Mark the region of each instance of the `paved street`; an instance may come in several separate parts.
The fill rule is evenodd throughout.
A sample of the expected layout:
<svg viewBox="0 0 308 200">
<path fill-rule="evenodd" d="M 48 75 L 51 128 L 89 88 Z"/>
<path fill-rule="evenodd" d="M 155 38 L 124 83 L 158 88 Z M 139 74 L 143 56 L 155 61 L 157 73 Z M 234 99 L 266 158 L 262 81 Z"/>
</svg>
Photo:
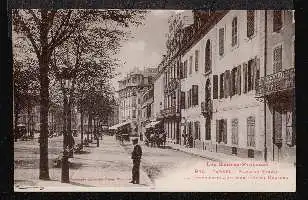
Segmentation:
<svg viewBox="0 0 308 200">
<path fill-rule="evenodd" d="M 122 146 L 112 136 L 104 136 L 103 141 L 100 141 L 100 147 L 96 147 L 96 144 L 90 144 L 90 147 L 85 147 L 86 153 L 82 154 L 75 154 L 74 158 L 70 159 L 71 164 L 70 169 L 70 184 L 63 184 L 60 182 L 61 178 L 61 168 L 54 168 L 53 161 L 61 154 L 62 148 L 62 137 L 49 138 L 49 159 L 50 175 L 51 181 L 42 181 L 38 179 L 39 161 L 39 148 L 37 138 L 30 141 L 21 141 L 15 142 L 14 149 L 14 186 L 20 186 L 24 185 L 31 186 L 74 187 L 81 188 L 85 186 L 96 187 L 107 187 L 119 188 L 128 187 L 151 188 L 157 179 L 169 176 L 173 172 L 178 169 L 183 169 L 194 164 L 201 158 L 185 153 L 169 149 L 152 148 L 142 145 L 143 149 L 143 154 L 141 166 L 141 178 L 139 186 L 128 183 L 131 179 L 131 174 L 132 162 L 130 158 L 130 154 L 133 147 L 130 142 Z M 77 144 L 79 141 L 79 137 L 75 138 Z"/>
</svg>

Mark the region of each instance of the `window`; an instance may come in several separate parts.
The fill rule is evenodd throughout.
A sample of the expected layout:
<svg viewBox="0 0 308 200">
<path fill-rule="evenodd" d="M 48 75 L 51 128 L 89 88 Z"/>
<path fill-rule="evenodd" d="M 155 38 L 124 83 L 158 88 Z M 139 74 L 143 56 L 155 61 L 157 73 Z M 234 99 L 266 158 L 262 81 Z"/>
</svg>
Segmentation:
<svg viewBox="0 0 308 200">
<path fill-rule="evenodd" d="M 189 61 L 189 74 L 192 74 L 192 62 L 193 58 L 194 57 L 190 56 Z"/>
<path fill-rule="evenodd" d="M 247 146 L 251 147 L 255 147 L 255 117 L 251 116 L 247 118 Z"/>
<path fill-rule="evenodd" d="M 181 109 L 185 109 L 185 92 L 181 92 Z"/>
<path fill-rule="evenodd" d="M 224 98 L 224 73 L 220 75 L 220 99 L 223 98 Z"/>
<path fill-rule="evenodd" d="M 237 27 L 237 17 L 234 17 L 232 21 L 232 46 L 233 48 L 236 44 L 237 46 L 238 41 L 238 37 L 237 32 L 238 32 Z"/>
<path fill-rule="evenodd" d="M 198 105 L 198 85 L 193 85 L 192 88 L 192 105 Z"/>
<path fill-rule="evenodd" d="M 244 83 L 243 87 L 244 91 L 242 92 L 246 93 L 247 91 L 247 63 L 244 63 L 243 66 L 243 85 Z"/>
<path fill-rule="evenodd" d="M 220 120 L 216 120 L 216 140 L 218 143 L 223 142 L 226 144 L 227 144 L 227 121 L 226 119 L 222 119 Z"/>
<path fill-rule="evenodd" d="M 275 32 L 279 32 L 281 30 L 282 26 L 282 11 L 280 10 L 276 10 L 274 11 L 273 12 L 273 31 Z"/>
<path fill-rule="evenodd" d="M 181 61 L 180 66 L 180 73 L 179 71 L 180 75 L 179 73 L 180 79 L 184 78 L 184 65 Z"/>
<path fill-rule="evenodd" d="M 233 68 L 231 72 L 231 96 L 235 95 L 236 93 L 237 95 L 237 84 L 238 86 L 237 81 L 238 72 L 237 74 L 237 68 Z"/>
<path fill-rule="evenodd" d="M 211 123 L 210 119 L 207 118 L 206 120 L 205 127 L 206 135 L 205 136 L 205 140 L 211 140 Z"/>
<path fill-rule="evenodd" d="M 211 68 L 211 47 L 210 40 L 207 40 L 205 52 L 205 72 L 208 72 Z"/>
<path fill-rule="evenodd" d="M 132 118 L 136 118 L 136 110 L 133 110 L 132 113 Z"/>
<path fill-rule="evenodd" d="M 213 75 L 213 99 L 218 99 L 218 75 Z"/>
<path fill-rule="evenodd" d="M 222 56 L 223 56 L 224 52 L 224 28 L 220 28 L 219 31 L 219 55 Z"/>
<path fill-rule="evenodd" d="M 200 134 L 200 122 L 196 121 L 198 122 L 194 122 L 195 130 L 195 139 L 199 139 L 200 140 L 201 139 Z"/>
<path fill-rule="evenodd" d="M 282 45 L 279 46 L 275 48 L 274 47 L 273 54 L 273 67 L 274 73 L 276 73 L 280 71 L 282 71 Z"/>
<path fill-rule="evenodd" d="M 233 119 L 232 122 L 232 144 L 237 145 L 238 145 L 238 119 Z"/>
<path fill-rule="evenodd" d="M 188 60 L 184 61 L 184 67 L 183 74 L 183 78 L 187 78 L 187 61 Z"/>
<path fill-rule="evenodd" d="M 198 66 L 199 62 L 198 64 L 199 58 L 199 52 L 197 49 L 195 52 L 195 72 L 199 71 L 198 70 Z"/>
<path fill-rule="evenodd" d="M 248 10 L 247 13 L 247 37 L 249 38 L 253 36 L 255 31 L 255 11 L 253 10 Z"/>
<path fill-rule="evenodd" d="M 254 64 L 254 60 L 249 60 L 248 62 L 247 77 L 248 75 L 247 80 L 247 84 L 248 90 L 246 91 L 249 91 L 253 89 L 253 74 Z"/>
<path fill-rule="evenodd" d="M 237 83 L 237 94 L 239 94 L 240 96 L 241 92 L 241 66 L 240 64 L 237 68 L 237 81 L 236 79 Z"/>
<path fill-rule="evenodd" d="M 225 78 L 226 82 L 225 80 L 226 85 L 225 90 L 225 98 L 229 97 L 230 95 L 231 97 L 231 75 L 230 70 L 226 70 L 226 80 Z"/>
</svg>

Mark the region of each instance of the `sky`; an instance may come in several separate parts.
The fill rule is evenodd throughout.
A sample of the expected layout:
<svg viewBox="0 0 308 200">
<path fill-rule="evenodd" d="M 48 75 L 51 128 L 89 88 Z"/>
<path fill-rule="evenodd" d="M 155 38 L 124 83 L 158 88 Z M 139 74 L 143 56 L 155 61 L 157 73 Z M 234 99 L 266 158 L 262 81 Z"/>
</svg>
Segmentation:
<svg viewBox="0 0 308 200">
<path fill-rule="evenodd" d="M 116 90 L 118 89 L 118 85 L 117 81 L 119 80 L 135 67 L 142 69 L 145 67 L 157 67 L 166 51 L 165 45 L 166 41 L 166 35 L 168 32 L 168 19 L 171 15 L 183 11 L 175 10 L 150 10 L 145 19 L 144 24 L 132 30 L 132 36 L 135 37 L 124 42 L 119 54 L 118 57 L 123 65 L 115 71 L 122 73 L 111 81 Z"/>
</svg>

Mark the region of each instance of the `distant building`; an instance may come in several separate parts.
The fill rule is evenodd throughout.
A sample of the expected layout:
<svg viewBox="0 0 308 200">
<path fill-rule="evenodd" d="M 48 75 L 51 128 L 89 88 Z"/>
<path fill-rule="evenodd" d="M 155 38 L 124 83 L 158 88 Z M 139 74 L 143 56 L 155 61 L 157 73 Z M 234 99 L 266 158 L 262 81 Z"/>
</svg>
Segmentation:
<svg viewBox="0 0 308 200">
<path fill-rule="evenodd" d="M 135 69 L 127 75 L 124 79 L 119 81 L 119 90 L 117 91 L 119 95 L 119 123 L 130 122 L 132 130 L 131 135 L 141 135 L 141 120 L 142 114 L 141 99 L 144 92 L 148 90 L 151 85 L 153 81 L 153 78 L 157 71 L 157 68 L 147 68 L 143 70 Z"/>
</svg>

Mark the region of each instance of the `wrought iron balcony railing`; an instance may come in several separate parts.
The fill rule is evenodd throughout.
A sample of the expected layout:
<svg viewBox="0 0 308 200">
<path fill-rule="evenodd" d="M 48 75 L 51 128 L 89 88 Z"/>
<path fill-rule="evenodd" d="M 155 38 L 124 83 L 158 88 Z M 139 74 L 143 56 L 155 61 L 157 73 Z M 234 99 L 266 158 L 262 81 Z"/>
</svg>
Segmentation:
<svg viewBox="0 0 308 200">
<path fill-rule="evenodd" d="M 213 109 L 213 107 L 212 100 L 209 100 L 201 102 L 201 112 L 204 116 L 208 117 L 206 116 L 210 117 L 212 113 Z"/>
<path fill-rule="evenodd" d="M 279 91 L 282 91 L 290 89 L 295 88 L 295 71 L 294 67 L 289 69 L 273 74 L 260 78 L 257 82 L 256 87 L 256 95 L 259 96 L 266 96 Z"/>
<path fill-rule="evenodd" d="M 161 110 L 161 115 L 165 116 L 169 116 L 178 114 L 179 112 L 179 110 L 177 106 L 174 106 Z"/>
<path fill-rule="evenodd" d="M 166 86 L 164 92 L 165 90 L 165 94 L 166 93 L 173 91 L 177 88 L 179 83 L 177 79 L 176 78 L 172 78 Z"/>
</svg>

